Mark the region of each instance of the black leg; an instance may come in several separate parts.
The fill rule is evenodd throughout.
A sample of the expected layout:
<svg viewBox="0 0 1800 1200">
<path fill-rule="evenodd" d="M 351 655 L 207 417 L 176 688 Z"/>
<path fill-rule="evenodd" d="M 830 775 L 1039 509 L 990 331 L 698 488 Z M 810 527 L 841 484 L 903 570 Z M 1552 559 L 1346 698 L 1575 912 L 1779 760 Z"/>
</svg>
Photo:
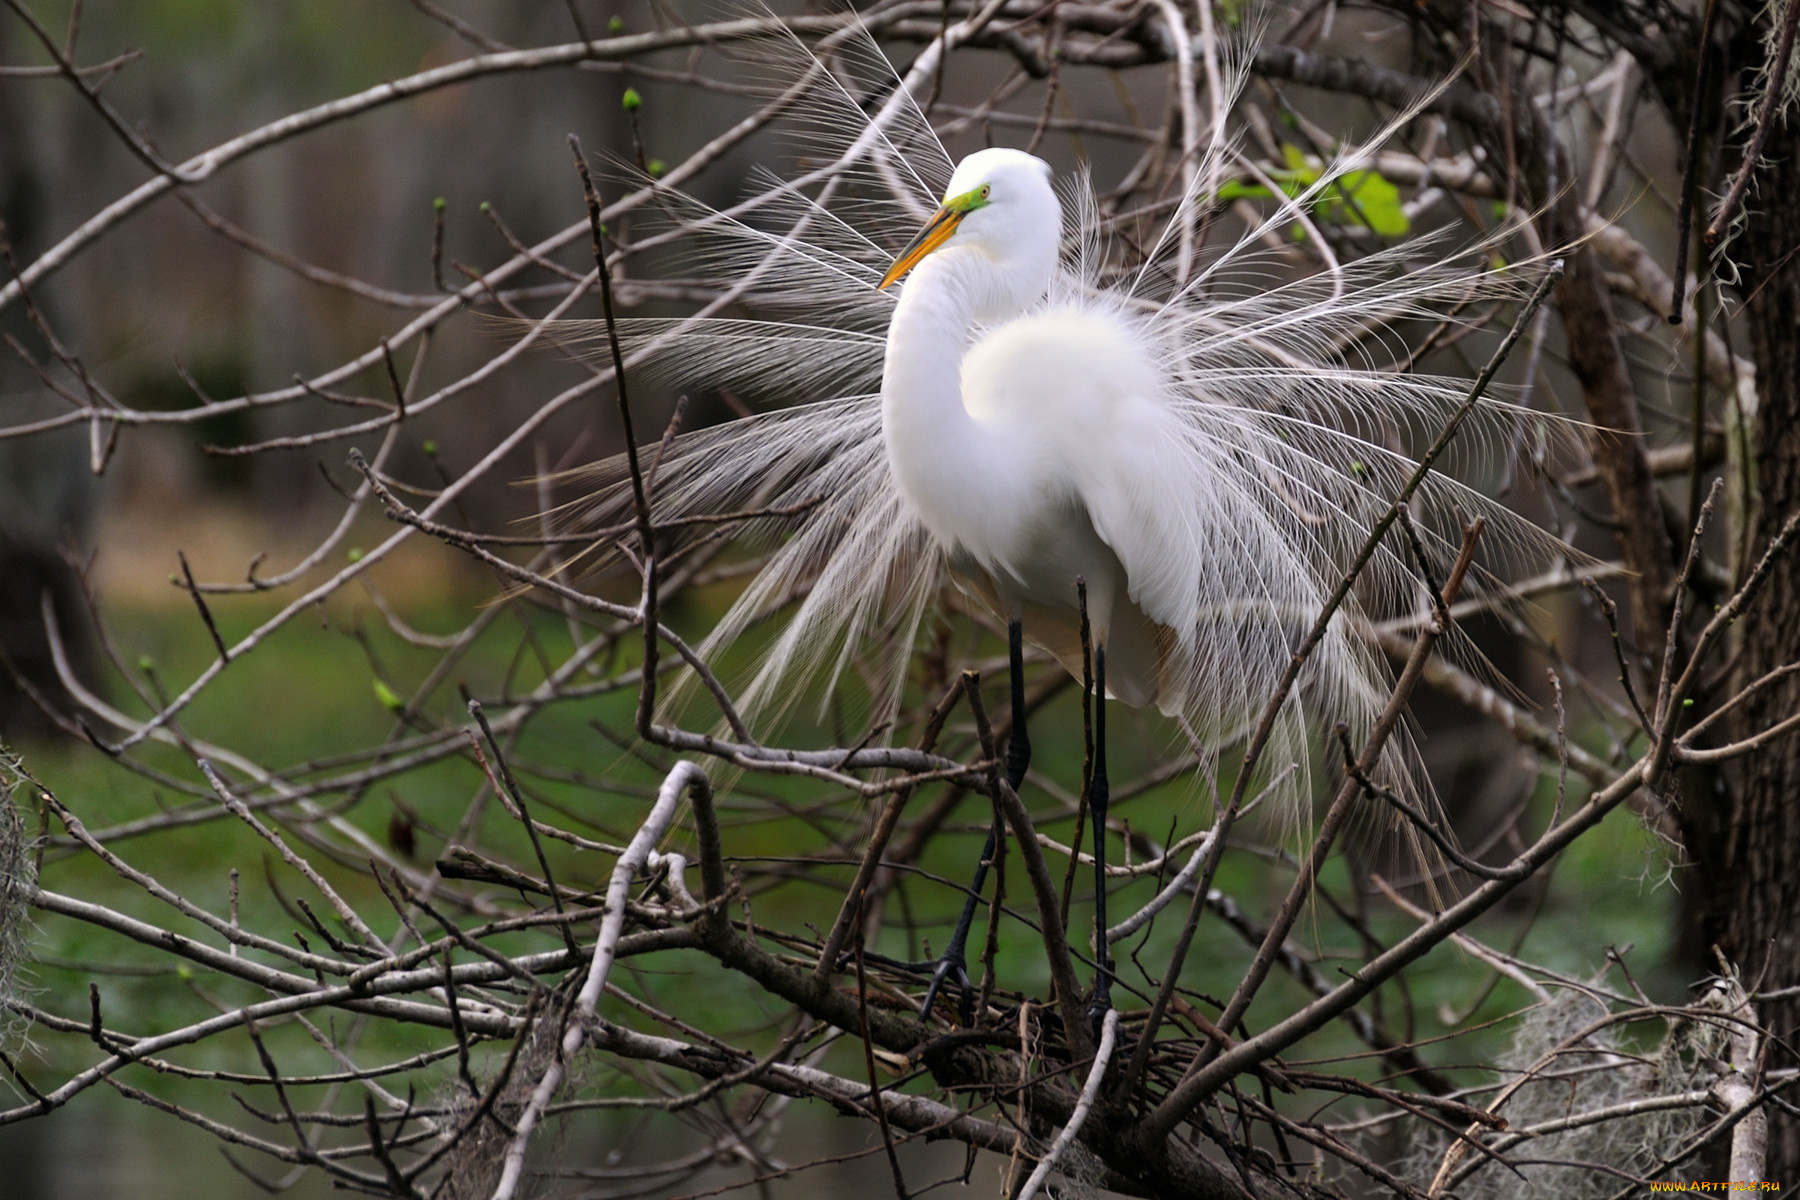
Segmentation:
<svg viewBox="0 0 1800 1200">
<path fill-rule="evenodd" d="M 1106 818 L 1110 796 L 1106 762 L 1105 681 L 1105 650 L 1103 644 L 1094 649 L 1094 762 L 1089 788 L 1089 809 L 1092 825 L 1095 872 L 1095 931 L 1096 967 L 1090 1013 L 1097 1028 L 1112 1004 L 1110 996 L 1111 964 L 1109 945 L 1106 940 L 1107 922 L 1106 917 L 1107 883 L 1105 865 Z"/>
<path fill-rule="evenodd" d="M 966 964 L 966 945 L 988 871 L 996 855 L 1002 830 L 999 816 L 996 812 L 969 890 L 969 894 L 948 945 L 936 966 L 921 1009 L 922 1017 L 928 1020 L 937 995 L 948 978 L 954 976 L 959 990 L 959 1015 L 962 1026 L 969 1027 L 973 1020 L 973 991 Z M 1017 791 L 1029 766 L 1031 750 L 1026 728 L 1022 656 L 1023 650 L 1021 623 L 1016 620 L 1009 623 L 1009 663 L 1011 710 L 1011 728 L 1006 757 L 1006 775 L 1009 786 Z"/>
<path fill-rule="evenodd" d="M 1016 620 L 1009 623 L 1010 729 L 1006 758 L 1006 777 L 1009 785 L 1016 792 L 1020 787 L 1028 769 L 1031 756 L 1031 747 L 1027 731 L 1023 671 L 1022 624 Z"/>
</svg>

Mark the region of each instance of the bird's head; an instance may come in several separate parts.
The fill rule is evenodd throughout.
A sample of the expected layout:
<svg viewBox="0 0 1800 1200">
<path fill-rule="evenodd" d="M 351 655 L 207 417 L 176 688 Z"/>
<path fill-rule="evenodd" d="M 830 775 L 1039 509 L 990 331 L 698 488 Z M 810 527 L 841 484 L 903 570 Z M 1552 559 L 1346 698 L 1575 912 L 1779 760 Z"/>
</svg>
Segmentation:
<svg viewBox="0 0 1800 1200">
<path fill-rule="evenodd" d="M 1050 184 L 1051 169 L 1046 162 L 1022 151 L 991 147 L 966 156 L 956 167 L 939 209 L 890 266 L 879 286 L 885 289 L 938 249 L 968 248 L 989 260 L 1021 295 L 1019 303 L 1026 303 L 1045 292 L 1056 264 L 1061 233 L 1061 206 Z"/>
</svg>

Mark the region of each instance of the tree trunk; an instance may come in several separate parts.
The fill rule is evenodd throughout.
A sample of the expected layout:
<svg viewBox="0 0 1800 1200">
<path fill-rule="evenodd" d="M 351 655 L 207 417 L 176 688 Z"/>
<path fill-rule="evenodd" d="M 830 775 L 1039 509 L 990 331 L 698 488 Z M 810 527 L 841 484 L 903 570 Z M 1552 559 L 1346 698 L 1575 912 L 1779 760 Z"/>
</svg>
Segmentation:
<svg viewBox="0 0 1800 1200">
<path fill-rule="evenodd" d="M 1680 832 L 1692 869 L 1684 876 L 1685 940 L 1701 969 L 1710 968 L 1715 946 L 1742 972 L 1747 990 L 1766 992 L 1800 985 L 1800 750 L 1795 738 L 1778 740 L 1717 773 L 1686 770 L 1678 791 Z M 1755 563 L 1790 515 L 1800 511 L 1800 114 L 1791 112 L 1772 126 L 1744 204 L 1745 218 L 1724 251 L 1738 272 L 1736 291 L 1746 302 L 1732 320 L 1730 333 L 1747 338 L 1756 373 L 1755 411 L 1742 413 L 1748 428 L 1749 491 L 1743 523 L 1725 530 L 1745 551 L 1740 572 Z M 1620 45 L 1630 48 L 1677 130 L 1685 129 L 1698 105 L 1701 131 L 1722 130 L 1741 112 L 1745 86 L 1765 63 L 1767 22 L 1776 9 L 1722 7 L 1706 85 L 1694 87 L 1701 46 L 1698 16 L 1672 7 L 1659 11 L 1652 33 L 1623 6 L 1590 9 Z M 1701 704 L 1714 704 L 1771 670 L 1800 660 L 1800 554 L 1790 553 L 1775 564 L 1756 601 L 1738 621 L 1733 678 Z M 1789 679 L 1756 695 L 1734 712 L 1728 736 L 1745 737 L 1800 712 L 1800 681 Z M 1772 1108 L 1764 1180 L 1800 1178 L 1800 1120 Z M 1791 1000 L 1758 1003 L 1757 1018 L 1775 1035 L 1766 1069 L 1798 1065 L 1780 1047 L 1794 1045 L 1800 1005 Z M 1747 133 L 1736 130 L 1725 155 L 1726 176 L 1740 169 Z M 1712 206 L 1700 203 L 1693 219 L 1704 229 Z M 1734 487 L 1740 462 L 1727 464 Z"/>
<path fill-rule="evenodd" d="M 1793 116 L 1772 132 L 1749 204 L 1749 223 L 1729 249 L 1744 269 L 1743 290 L 1751 298 L 1743 314 L 1756 366 L 1758 403 L 1752 427 L 1755 485 L 1760 499 L 1752 517 L 1751 563 L 1800 503 L 1800 212 L 1800 120 Z M 1726 832 L 1724 861 L 1696 861 L 1708 902 L 1701 933 L 1741 967 L 1748 985 L 1764 991 L 1800 984 L 1800 744 L 1788 738 L 1742 760 Z M 1776 667 L 1800 660 L 1800 555 L 1789 553 L 1775 567 L 1755 606 L 1743 617 L 1739 687 Z M 1791 678 L 1755 697 L 1738 711 L 1739 736 L 1773 724 L 1800 710 L 1800 684 Z M 1766 1179 L 1800 1179 L 1800 1120 L 1772 1112 Z M 1786 1001 L 1760 1005 L 1759 1017 L 1769 1029 L 1792 1046 L 1800 1005 Z M 1794 1066 L 1776 1050 L 1768 1066 Z"/>
<path fill-rule="evenodd" d="M 85 671 L 90 657 L 81 631 L 87 626 L 78 577 L 58 552 L 59 541 L 80 539 L 94 495 L 92 481 L 82 469 L 84 430 L 77 428 L 43 439 L 0 441 L 0 743 L 49 738 L 56 730 L 28 689 L 53 704 L 65 704 L 41 617 L 44 596 L 51 598 L 77 668 Z M 29 263 L 47 216 L 45 188 L 33 156 L 37 141 L 29 136 L 29 118 L 21 106 L 24 88 L 0 88 L 0 220 L 16 261 Z M 31 371 L 8 349 L 0 349 L 0 396 L 23 397 L 36 383 Z M 49 359 L 36 332 L 17 306 L 0 321 L 0 333 L 37 349 L 41 359 Z M 0 63 L 21 61 L 13 46 L 15 22 L 0 21 Z M 10 269 L 0 262 L 0 278 L 10 278 Z M 50 298 L 39 296 L 40 304 L 54 312 Z"/>
</svg>

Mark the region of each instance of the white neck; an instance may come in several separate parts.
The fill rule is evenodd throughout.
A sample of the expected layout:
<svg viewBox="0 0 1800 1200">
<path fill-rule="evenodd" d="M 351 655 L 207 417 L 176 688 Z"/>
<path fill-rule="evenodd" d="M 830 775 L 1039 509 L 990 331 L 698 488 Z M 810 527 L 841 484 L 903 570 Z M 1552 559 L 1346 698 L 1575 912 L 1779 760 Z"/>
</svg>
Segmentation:
<svg viewBox="0 0 1800 1200">
<path fill-rule="evenodd" d="M 883 432 L 891 467 L 900 489 L 941 544 L 954 545 L 959 524 L 949 506 L 983 490 L 982 483 L 1000 456 L 996 433 L 970 415 L 963 402 L 961 367 L 977 317 L 992 306 L 996 271 L 986 256 L 971 248 L 945 248 L 917 265 L 904 284 L 888 332 L 883 381 Z"/>
</svg>

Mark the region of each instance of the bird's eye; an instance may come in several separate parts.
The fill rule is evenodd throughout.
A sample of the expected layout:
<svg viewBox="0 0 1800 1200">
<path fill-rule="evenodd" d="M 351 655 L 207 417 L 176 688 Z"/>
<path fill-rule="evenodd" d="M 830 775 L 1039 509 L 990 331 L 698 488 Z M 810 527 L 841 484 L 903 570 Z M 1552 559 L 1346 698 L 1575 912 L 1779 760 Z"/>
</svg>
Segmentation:
<svg viewBox="0 0 1800 1200">
<path fill-rule="evenodd" d="M 979 190 L 979 195 L 982 200 L 986 200 L 990 198 L 991 194 L 991 185 L 983 184 Z"/>
</svg>

